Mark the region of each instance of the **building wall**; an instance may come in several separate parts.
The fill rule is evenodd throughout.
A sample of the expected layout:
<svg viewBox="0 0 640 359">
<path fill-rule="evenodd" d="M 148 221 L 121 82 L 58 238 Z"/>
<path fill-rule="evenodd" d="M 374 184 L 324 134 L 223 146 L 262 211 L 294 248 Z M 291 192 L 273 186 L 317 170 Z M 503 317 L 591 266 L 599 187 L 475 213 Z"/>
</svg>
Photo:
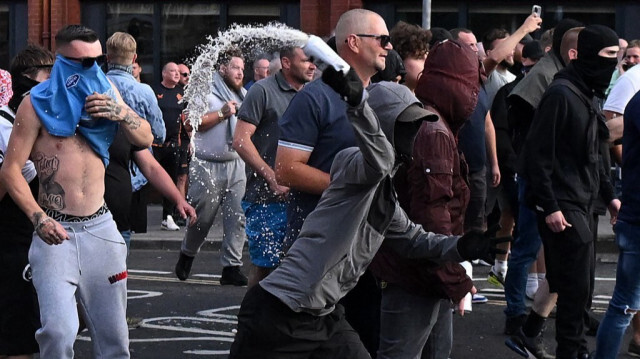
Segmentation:
<svg viewBox="0 0 640 359">
<path fill-rule="evenodd" d="M 28 35 L 28 41 L 34 43 L 38 44 L 55 51 L 55 35 L 59 29 L 69 24 L 76 24 L 80 23 L 81 11 L 80 0 L 28 0 L 28 16 L 29 22 Z"/>
</svg>

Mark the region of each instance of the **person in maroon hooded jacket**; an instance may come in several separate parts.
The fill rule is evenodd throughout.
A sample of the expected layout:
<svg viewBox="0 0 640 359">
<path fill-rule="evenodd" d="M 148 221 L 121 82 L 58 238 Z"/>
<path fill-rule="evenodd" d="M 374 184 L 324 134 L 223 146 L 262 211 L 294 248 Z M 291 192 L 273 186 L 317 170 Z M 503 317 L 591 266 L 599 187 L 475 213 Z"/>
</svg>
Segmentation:
<svg viewBox="0 0 640 359">
<path fill-rule="evenodd" d="M 430 52 L 425 64 L 425 71 L 417 83 L 416 94 L 428 110 L 438 114 L 439 118 L 436 122 L 423 123 L 417 135 L 413 150 L 413 158 L 409 166 L 400 169 L 394 178 L 394 183 L 400 204 L 414 222 L 422 225 L 426 230 L 449 235 L 463 235 L 464 214 L 469 200 L 469 189 L 466 182 L 467 166 L 457 144 L 457 132 L 476 106 L 481 80 L 481 69 L 477 55 L 467 46 L 451 40 L 447 40 L 436 45 Z M 461 265 L 454 262 L 439 264 L 421 259 L 406 259 L 383 244 L 370 268 L 382 283 L 381 325 L 379 359 L 398 358 L 449 358 L 452 344 L 452 303 L 461 303 L 467 293 L 475 290 L 472 282 Z M 462 315 L 464 307 L 460 304 L 459 309 Z"/>
</svg>

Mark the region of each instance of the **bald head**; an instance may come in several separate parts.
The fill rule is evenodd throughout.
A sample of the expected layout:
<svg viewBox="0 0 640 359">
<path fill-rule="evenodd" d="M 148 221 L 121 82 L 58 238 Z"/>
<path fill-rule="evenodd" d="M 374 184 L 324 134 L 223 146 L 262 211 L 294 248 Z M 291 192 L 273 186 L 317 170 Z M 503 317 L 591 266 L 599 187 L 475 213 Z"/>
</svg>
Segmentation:
<svg viewBox="0 0 640 359">
<path fill-rule="evenodd" d="M 371 33 L 371 24 L 378 20 L 384 22 L 384 20 L 377 13 L 364 9 L 352 9 L 341 15 L 336 26 L 335 33 L 336 45 L 339 54 L 342 47 L 344 47 L 346 38 L 351 34 Z"/>
</svg>

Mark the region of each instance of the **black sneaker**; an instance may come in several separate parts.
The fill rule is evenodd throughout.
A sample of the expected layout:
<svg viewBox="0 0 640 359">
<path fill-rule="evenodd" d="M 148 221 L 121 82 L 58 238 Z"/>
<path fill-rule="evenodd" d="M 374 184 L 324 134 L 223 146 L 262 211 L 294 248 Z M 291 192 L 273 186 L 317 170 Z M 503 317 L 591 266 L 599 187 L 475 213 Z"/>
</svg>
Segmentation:
<svg viewBox="0 0 640 359">
<path fill-rule="evenodd" d="M 504 334 L 507 335 L 515 335 L 520 329 L 524 324 L 526 322 L 527 316 L 526 314 L 522 314 L 520 315 L 506 318 L 505 325 Z"/>
<path fill-rule="evenodd" d="M 189 276 L 194 258 L 185 254 L 181 252 L 177 263 L 175 267 L 175 274 L 180 280 L 185 281 Z"/>
<path fill-rule="evenodd" d="M 555 356 L 548 354 L 545 349 L 543 339 L 541 335 L 534 337 L 526 337 L 521 328 L 517 334 L 511 337 L 505 341 L 505 345 L 520 355 L 526 358 L 547 359 L 554 359 Z"/>
<path fill-rule="evenodd" d="M 240 270 L 240 266 L 229 266 L 223 268 L 222 275 L 221 274 L 220 284 L 223 285 L 246 286 L 248 282 L 247 278 Z"/>
<path fill-rule="evenodd" d="M 175 215 L 177 216 L 174 216 L 174 220 L 175 224 L 181 227 L 185 227 L 187 225 L 186 221 L 187 220 L 183 218 L 179 215 Z"/>
<path fill-rule="evenodd" d="M 585 324 L 586 328 L 585 335 L 588 336 L 594 337 L 598 334 L 597 333 L 600 323 L 600 321 L 594 317 L 590 312 L 589 314 L 589 318 L 587 323 Z"/>
</svg>

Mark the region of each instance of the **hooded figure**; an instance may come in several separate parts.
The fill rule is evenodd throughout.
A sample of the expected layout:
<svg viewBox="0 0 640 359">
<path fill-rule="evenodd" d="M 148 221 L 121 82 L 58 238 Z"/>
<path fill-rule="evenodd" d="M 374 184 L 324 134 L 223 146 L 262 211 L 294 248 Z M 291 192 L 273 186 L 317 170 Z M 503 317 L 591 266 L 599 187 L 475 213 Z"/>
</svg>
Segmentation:
<svg viewBox="0 0 640 359">
<path fill-rule="evenodd" d="M 618 46 L 618 35 L 611 29 L 602 25 L 591 25 L 583 29 L 578 36 L 578 58 L 570 64 L 581 78 L 589 89 L 593 90 L 595 95 L 601 98 L 604 98 L 604 92 L 608 86 L 613 72 L 617 64 L 617 57 L 604 57 L 600 55 L 600 51 L 607 47 L 614 46 Z"/>
<path fill-rule="evenodd" d="M 481 76 L 478 57 L 469 47 L 454 40 L 447 40 L 435 45 L 427 58 L 423 74 L 418 81 L 416 89 L 416 96 L 428 107 L 433 107 L 449 126 L 455 135 L 463 124 L 469 117 L 475 108 L 478 100 Z"/>
<path fill-rule="evenodd" d="M 578 38 L 578 60 L 574 60 L 557 74 L 542 98 L 533 119 L 523 150 L 523 169 L 521 174 L 527 185 L 525 195 L 528 205 L 536 212 L 539 233 L 545 249 L 546 277 L 550 293 L 557 293 L 556 338 L 557 342 L 556 358 L 575 358 L 589 352 L 584 337 L 584 312 L 589 309 L 594 261 L 594 227 L 593 204 L 599 197 L 608 205 L 612 218 L 616 218 L 620 203 L 614 196 L 612 187 L 605 169 L 599 149 L 605 131 L 599 131 L 601 112 L 594 104 L 594 94 L 599 94 L 605 90 L 615 66 L 619 40 L 611 29 L 598 25 L 590 25 L 581 31 Z"/>
<path fill-rule="evenodd" d="M 445 41 L 433 47 L 427 59 L 424 72 L 418 83 L 416 94 L 423 102 L 427 110 L 438 114 L 437 122 L 422 122 L 412 147 L 410 161 L 399 169 L 394 177 L 394 184 L 400 205 L 412 221 L 423 226 L 426 230 L 449 235 L 463 235 L 464 214 L 469 200 L 469 189 L 466 183 L 467 166 L 458 149 L 456 133 L 473 110 L 478 99 L 481 77 L 480 63 L 477 56 L 470 48 L 453 41 Z M 399 357 L 416 358 L 428 347 L 445 356 L 450 353 L 453 339 L 450 334 L 452 315 L 449 304 L 460 302 L 474 285 L 461 265 L 454 261 L 439 263 L 426 259 L 410 259 L 402 256 L 385 240 L 369 269 L 386 285 L 382 291 L 381 314 L 381 323 L 393 323 L 397 325 L 381 327 L 379 358 Z M 440 340 L 426 344 L 435 321 Z M 370 101 L 379 118 L 383 118 L 386 107 Z"/>
<path fill-rule="evenodd" d="M 427 232 L 409 220 L 397 203 L 391 180 L 398 158 L 402 157 L 403 149 L 397 145 L 412 142 L 418 122 L 435 118 L 430 112 L 420 109 L 418 101 L 406 89 L 396 84 L 381 85 L 372 91 L 370 103 L 388 103 L 385 119 L 378 119 L 365 100 L 367 95 L 363 95 L 362 82 L 352 68 L 346 76 L 330 67 L 323 72 L 323 80 L 351 104 L 349 114 L 358 146 L 342 150 L 335 157 L 330 171 L 331 183 L 324 192 L 315 210 L 308 215 L 299 235 L 278 267 L 266 278 L 247 292 L 238 315 L 238 331 L 231 349 L 230 358 L 281 357 L 300 353 L 320 355 L 324 357 L 371 358 L 357 335 L 345 320 L 343 308 L 337 304 L 355 285 L 369 264 L 383 240 L 404 256 L 456 261 L 490 253 L 489 242 L 481 235 L 474 234 L 460 238 Z M 395 151 L 389 139 L 396 144 Z"/>
</svg>

